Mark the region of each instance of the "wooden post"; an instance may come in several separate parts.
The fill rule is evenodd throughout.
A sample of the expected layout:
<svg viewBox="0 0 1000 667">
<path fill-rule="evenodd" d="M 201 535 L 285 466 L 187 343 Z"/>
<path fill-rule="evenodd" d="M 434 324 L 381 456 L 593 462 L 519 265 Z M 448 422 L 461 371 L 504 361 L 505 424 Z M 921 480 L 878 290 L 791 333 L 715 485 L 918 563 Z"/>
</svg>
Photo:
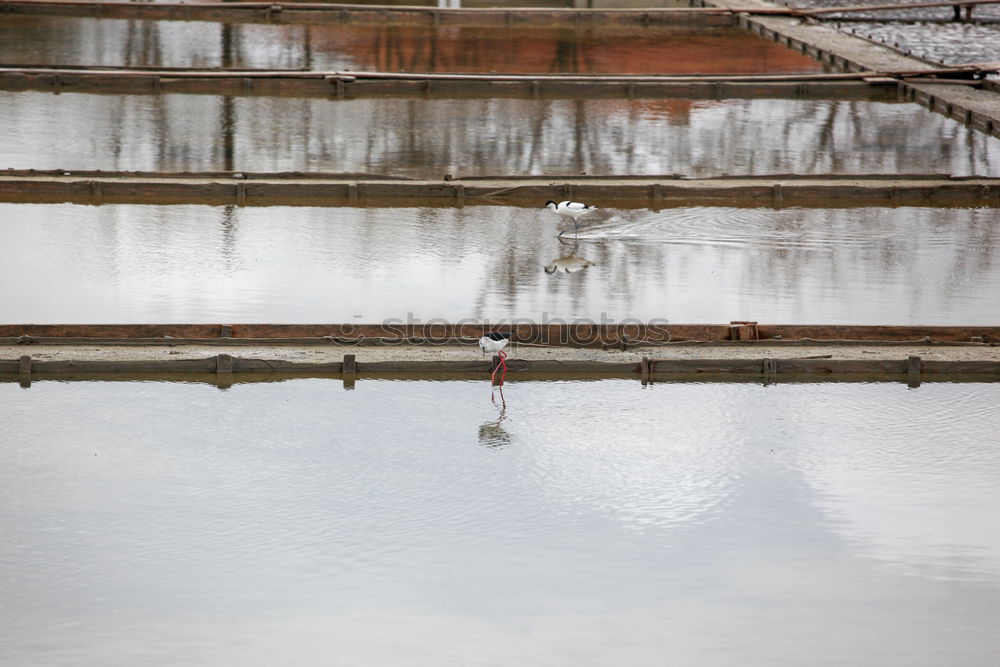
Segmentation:
<svg viewBox="0 0 1000 667">
<path fill-rule="evenodd" d="M 921 383 L 921 373 L 922 361 L 919 356 L 909 356 L 907 360 L 907 383 L 909 387 L 914 388 L 919 387 Z"/>
<path fill-rule="evenodd" d="M 730 321 L 730 340 L 740 340 L 744 341 L 751 340 L 759 340 L 759 330 L 757 321 Z"/>
<path fill-rule="evenodd" d="M 343 388 L 348 391 L 355 390 L 356 374 L 357 368 L 355 355 L 351 354 L 345 354 L 343 359 L 342 368 L 342 374 Z"/>
<path fill-rule="evenodd" d="M 19 362 L 19 382 L 21 387 L 26 388 L 30 387 L 31 383 L 32 361 L 30 356 L 25 355 L 20 357 Z"/>
<path fill-rule="evenodd" d="M 227 354 L 220 354 L 216 356 L 216 384 L 221 389 L 228 389 L 233 383 L 234 360 L 232 356 Z"/>
<path fill-rule="evenodd" d="M 640 365 L 641 381 L 643 385 L 647 385 L 650 381 L 651 377 L 651 363 L 649 358 L 645 356 L 641 358 Z"/>
<path fill-rule="evenodd" d="M 232 374 L 234 370 L 234 358 L 230 355 L 225 353 L 216 355 L 216 370 L 217 374 Z"/>
<path fill-rule="evenodd" d="M 766 358 L 762 360 L 762 373 L 764 380 L 764 384 L 767 385 L 774 383 L 776 380 L 776 376 L 778 373 L 778 360 L 771 358 Z"/>
</svg>

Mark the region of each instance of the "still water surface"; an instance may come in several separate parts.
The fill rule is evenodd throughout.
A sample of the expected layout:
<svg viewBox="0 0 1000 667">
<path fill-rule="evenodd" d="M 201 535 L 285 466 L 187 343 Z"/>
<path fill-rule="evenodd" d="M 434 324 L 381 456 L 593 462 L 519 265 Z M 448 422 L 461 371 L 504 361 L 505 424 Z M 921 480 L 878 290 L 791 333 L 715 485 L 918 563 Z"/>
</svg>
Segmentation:
<svg viewBox="0 0 1000 667">
<path fill-rule="evenodd" d="M 207 95 L 109 95 L 0 92 L 0 167 L 81 170 L 371 172 L 440 180 L 442 175 L 679 174 L 693 177 L 758 174 L 935 174 L 1000 176 L 1000 141 L 914 104 L 855 101 L 751 99 L 703 100 L 358 99 L 341 101 L 318 99 L 223 97 Z"/>
<path fill-rule="evenodd" d="M 0 21 L 0 62 L 8 64 L 155 67 L 218 67 L 267 69 L 362 70 L 429 72 L 571 73 L 769 73 L 822 71 L 822 66 L 813 59 L 740 29 L 673 26 L 644 28 L 605 26 L 578 30 L 526 28 L 506 29 L 447 26 L 439 28 L 404 26 L 283 25 L 14 16 Z"/>
<path fill-rule="evenodd" d="M 583 226 L 577 250 L 555 238 L 567 226 L 548 210 L 506 207 L 426 208 L 329 208 L 0 204 L 0 247 L 17 248 L 0 265 L 0 322 L 379 322 L 386 318 L 505 319 L 665 319 L 675 322 L 722 322 L 745 319 L 776 323 L 992 325 L 1000 309 L 1000 243 L 996 209 L 871 208 L 855 209 L 754 209 L 718 208 L 602 210 Z"/>
<path fill-rule="evenodd" d="M 0 455 L 0 663 L 23 666 L 109 664 L 184 665 L 567 665 L 687 665 L 995 665 L 1000 654 L 1000 537 L 994 511 L 1000 501 L 1000 385 L 844 385 L 658 384 L 642 390 L 637 381 L 508 383 L 504 415 L 490 402 L 487 382 L 361 382 L 349 393 L 336 381 L 315 379 L 218 388 L 166 383 L 35 383 L 26 391 L 11 383 L 0 385 L 5 430 Z"/>
</svg>

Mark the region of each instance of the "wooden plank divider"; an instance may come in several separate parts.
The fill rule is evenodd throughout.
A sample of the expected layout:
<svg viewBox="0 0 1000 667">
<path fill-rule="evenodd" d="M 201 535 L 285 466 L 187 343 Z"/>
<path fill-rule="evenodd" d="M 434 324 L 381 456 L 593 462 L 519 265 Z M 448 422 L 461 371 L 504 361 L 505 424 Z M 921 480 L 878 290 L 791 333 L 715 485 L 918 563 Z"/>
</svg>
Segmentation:
<svg viewBox="0 0 1000 667">
<path fill-rule="evenodd" d="M 124 203 L 140 204 L 195 203 L 226 205 L 354 206 L 365 200 L 381 207 L 451 205 L 461 204 L 538 206 L 547 199 L 597 200 L 605 207 L 648 207 L 651 199 L 653 208 L 723 204 L 733 206 L 774 208 L 788 205 L 827 208 L 897 205 L 940 206 L 1000 206 L 1000 178 L 980 177 L 853 175 L 849 180 L 837 175 L 728 177 L 691 180 L 674 176 L 574 176 L 571 181 L 559 176 L 533 176 L 453 178 L 448 181 L 393 179 L 373 175 L 367 180 L 333 174 L 243 174 L 235 184 L 231 173 L 173 173 L 26 171 L 0 171 L 0 201 L 23 202 Z"/>
<path fill-rule="evenodd" d="M 748 346 L 768 344 L 788 345 L 797 343 L 849 345 L 853 344 L 1000 345 L 1000 326 L 838 325 L 780 325 L 738 321 L 733 324 L 627 323 L 621 324 L 573 323 L 497 323 L 512 332 L 514 342 L 576 347 L 619 347 L 627 339 L 628 345 L 725 344 Z M 0 324 L 0 345 L 61 344 L 125 344 L 164 345 L 190 341 L 200 344 L 229 344 L 282 345 L 305 343 L 341 345 L 409 343 L 419 345 L 472 345 L 483 335 L 495 329 L 497 324 L 469 323 L 405 324 L 388 322 L 379 324 L 336 323 L 314 324 Z"/>
<path fill-rule="evenodd" d="M 594 378 L 611 377 L 635 378 L 645 383 L 699 378 L 703 381 L 727 381 L 745 379 L 765 383 L 826 380 L 848 381 L 879 380 L 903 381 L 915 387 L 922 381 L 1000 381 L 1000 360 L 922 361 L 915 372 L 912 358 L 895 360 L 790 358 L 748 359 L 648 359 L 644 362 L 577 360 L 538 360 L 508 359 L 508 372 L 514 378 L 540 379 L 579 376 Z M 218 355 L 201 359 L 151 360 L 78 360 L 18 361 L 0 360 L 0 381 L 8 379 L 30 384 L 32 380 L 69 377 L 82 379 L 97 375 L 111 379 L 125 379 L 144 374 L 161 374 L 179 378 L 186 376 L 212 376 L 219 386 L 229 386 L 240 376 L 325 376 L 338 376 L 346 380 L 388 373 L 418 378 L 446 374 L 466 374 L 470 377 L 486 379 L 493 370 L 477 359 L 443 361 L 401 360 L 365 362 L 364 367 L 346 362 L 297 362 L 282 360 L 245 358 Z"/>
</svg>

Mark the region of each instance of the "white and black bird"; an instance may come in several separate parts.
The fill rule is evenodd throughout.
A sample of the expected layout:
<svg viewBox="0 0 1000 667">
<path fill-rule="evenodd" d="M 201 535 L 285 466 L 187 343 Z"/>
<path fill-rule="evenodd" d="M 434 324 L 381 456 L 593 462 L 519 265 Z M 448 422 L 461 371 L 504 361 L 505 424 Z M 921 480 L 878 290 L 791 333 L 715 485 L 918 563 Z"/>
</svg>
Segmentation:
<svg viewBox="0 0 1000 667">
<path fill-rule="evenodd" d="M 562 216 L 571 218 L 573 220 L 575 233 L 578 233 L 578 218 L 597 209 L 598 207 L 580 202 L 570 201 L 563 201 L 558 203 L 548 200 L 545 205 L 548 209 Z M 565 230 L 558 235 L 561 237 Z"/>
<path fill-rule="evenodd" d="M 491 375 L 491 382 L 497 372 L 502 366 L 503 370 L 501 376 L 501 387 L 507 368 L 505 360 L 507 356 L 505 349 L 511 338 L 512 332 L 489 332 L 479 339 L 479 345 L 484 355 L 488 352 L 499 354 L 500 362 Z"/>
</svg>

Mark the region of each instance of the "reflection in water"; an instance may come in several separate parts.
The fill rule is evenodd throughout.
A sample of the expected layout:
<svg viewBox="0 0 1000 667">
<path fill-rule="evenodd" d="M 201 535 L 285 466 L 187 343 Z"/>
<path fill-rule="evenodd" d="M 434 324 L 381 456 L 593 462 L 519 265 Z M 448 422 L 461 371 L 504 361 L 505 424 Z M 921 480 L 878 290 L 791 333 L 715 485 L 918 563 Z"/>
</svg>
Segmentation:
<svg viewBox="0 0 1000 667">
<path fill-rule="evenodd" d="M 491 392 L 491 403 L 499 409 L 496 421 L 487 422 L 479 426 L 479 440 L 481 444 L 487 447 L 493 448 L 504 447 L 512 443 L 511 435 L 501 425 L 506 418 L 507 406 L 503 391 L 502 383 Z M 499 404 L 496 396 L 499 395 Z"/>
<path fill-rule="evenodd" d="M 856 552 L 904 575 L 957 580 L 984 579 L 1000 586 L 1000 529 L 977 522 L 974 498 L 997 493 L 997 448 L 989 435 L 940 439 L 941 447 L 912 447 L 893 438 L 873 448 L 867 441 L 873 431 L 870 424 L 837 421 L 841 430 L 836 439 L 838 456 L 824 457 L 811 450 L 794 454 L 806 480 L 815 491 L 814 504 Z M 960 385 L 944 390 L 936 386 L 926 387 L 935 400 L 917 405 L 906 400 L 892 410 L 881 408 L 887 413 L 878 430 L 882 432 L 910 430 L 916 422 L 931 433 L 939 433 L 956 418 L 984 425 L 991 410 L 981 403 L 983 388 L 977 385 Z M 798 424 L 812 419 L 826 424 L 837 418 L 822 414 L 827 409 L 790 395 L 789 402 L 796 406 Z M 860 396 L 844 396 L 838 408 L 849 411 L 860 410 Z M 895 499 L 908 492 L 922 499 L 918 508 L 898 504 Z M 914 469 L 935 470 L 936 474 L 916 479 L 911 473 Z M 963 492 L 959 493 L 954 480 L 961 476 Z"/>
<path fill-rule="evenodd" d="M 483 401 L 483 382 L 361 382 L 355 392 L 339 392 L 336 381 L 315 379 L 233 386 L 228 392 L 182 383 L 36 383 L 28 390 L 2 382 L 5 440 L 0 452 L 0 579 L 2 586 L 0 661 L 4 664 L 114 664 L 120 655 L 142 655 L 141 663 L 218 664 L 324 664 L 333 650 L 344 664 L 495 664 L 566 665 L 582 654 L 595 664 L 619 664 L 625 646 L 629 665 L 695 664 L 756 665 L 846 664 L 992 667 L 1000 648 L 1000 535 L 993 526 L 1000 495 L 1000 451 L 992 438 L 1000 427 L 1000 385 L 851 385 L 653 384 L 642 391 L 637 381 L 516 383 L 517 407 L 502 423 L 507 447 L 484 447 L 482 424 L 497 424 L 497 408 Z"/>
<path fill-rule="evenodd" d="M 327 322 L 440 317 L 447 320 L 533 318 L 665 318 L 675 322 L 725 322 L 749 319 L 771 323 L 938 324 L 991 325 L 1000 309 L 1000 232 L 992 209 L 875 208 L 855 209 L 740 209 L 700 207 L 659 211 L 622 210 L 580 233 L 591 266 L 560 281 L 540 270 L 560 254 L 559 219 L 545 211 L 494 206 L 445 209 L 309 208 L 103 205 L 99 206 L 0 204 L 0 247 L 19 248 L 0 264 L 0 300 L 6 322 Z"/>
<path fill-rule="evenodd" d="M 237 171 L 262 172 L 299 171 L 382 173 L 436 179 L 444 175 L 681 174 L 693 177 L 790 173 L 805 174 L 940 173 L 956 175 L 1000 176 L 1000 141 L 915 105 L 854 101 L 776 100 L 771 99 L 704 101 L 685 100 L 367 99 L 342 101 L 282 98 L 231 98 L 183 95 L 129 96 L 0 92 L 0 122 L 7 130 L 0 139 L 5 166 L 13 168 L 178 171 L 220 171 L 231 165 Z M 225 143 L 219 141 L 219 127 L 227 128 Z"/>
<path fill-rule="evenodd" d="M 822 66 L 811 58 L 736 28 L 686 26 L 581 28 L 577 30 L 526 28 L 500 30 L 490 27 L 351 26 L 324 24 L 297 25 L 235 24 L 29 16 L 5 16 L 0 25 L 0 62 L 11 64 L 37 64 L 166 67 L 221 67 L 271 69 L 356 70 L 428 72 L 571 73 L 770 73 L 822 71 Z"/>
<path fill-rule="evenodd" d="M 554 260 L 544 267 L 545 273 L 552 274 L 557 272 L 566 273 L 576 273 L 594 265 L 594 262 L 585 259 L 576 255 L 578 251 L 579 245 L 578 240 L 574 242 L 569 254 L 562 255 Z"/>
</svg>

